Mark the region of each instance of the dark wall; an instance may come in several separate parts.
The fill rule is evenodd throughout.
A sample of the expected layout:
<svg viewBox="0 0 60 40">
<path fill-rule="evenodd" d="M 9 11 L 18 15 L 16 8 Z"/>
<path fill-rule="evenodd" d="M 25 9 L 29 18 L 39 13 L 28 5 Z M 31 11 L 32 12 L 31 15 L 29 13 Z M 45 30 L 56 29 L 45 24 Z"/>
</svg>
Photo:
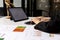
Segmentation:
<svg viewBox="0 0 60 40">
<path fill-rule="evenodd" d="M 49 6 L 49 0 L 43 0 L 46 2 L 44 2 L 40 0 L 26 0 L 27 2 L 26 6 L 27 4 L 27 8 L 25 8 L 25 0 L 22 0 L 22 7 L 25 12 L 27 15 L 28 16 L 36 16 L 34 17 L 39 16 L 49 16 L 49 8 L 50 4 Z M 40 7 L 40 5 L 41 5 L 41 6 Z M 46 6 L 47 6 L 47 7 L 46 8 Z"/>
<path fill-rule="evenodd" d="M 2 7 L 0 7 L 0 16 L 4 16 L 4 8 Z"/>
<path fill-rule="evenodd" d="M 36 1 L 38 0 L 31 0 L 28 2 L 31 2 L 27 5 L 29 5 L 29 8 L 27 9 L 31 9 L 29 11 L 29 16 L 36 16 L 34 17 L 38 16 L 41 16 L 42 10 L 37 10 L 36 6 L 39 4 L 36 4 Z"/>
<path fill-rule="evenodd" d="M 4 5 L 4 0 L 3 1 L 3 5 L 2 3 L 3 7 L 0 7 L 0 16 L 4 16 L 5 12 Z"/>
<path fill-rule="evenodd" d="M 25 6 L 25 0 L 22 0 L 22 7 L 27 15 L 28 16 L 41 16 L 41 10 L 36 10 L 36 0 L 27 0 L 27 5 L 26 3 L 27 7 L 26 9 Z"/>
<path fill-rule="evenodd" d="M 41 12 L 42 16 L 48 16 L 49 12 L 49 8 L 50 4 L 49 5 L 49 0 L 36 0 L 36 9 L 38 10 L 42 10 L 42 14 Z"/>
<path fill-rule="evenodd" d="M 59 1 L 57 0 L 56 1 L 52 0 L 49 2 L 51 3 L 50 6 L 51 6 L 50 9 L 50 14 L 49 14 L 52 19 L 55 19 L 56 17 L 60 19 L 60 0 Z M 57 1 L 59 2 L 56 2 Z"/>
</svg>

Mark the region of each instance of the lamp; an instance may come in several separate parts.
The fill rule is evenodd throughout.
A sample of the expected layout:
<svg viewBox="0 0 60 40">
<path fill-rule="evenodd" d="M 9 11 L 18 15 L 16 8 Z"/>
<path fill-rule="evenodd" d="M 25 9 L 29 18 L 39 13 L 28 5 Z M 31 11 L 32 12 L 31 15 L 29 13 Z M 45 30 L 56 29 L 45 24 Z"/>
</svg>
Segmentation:
<svg viewBox="0 0 60 40">
<path fill-rule="evenodd" d="M 9 0 L 5 0 L 6 7 L 7 11 L 7 15 L 6 18 L 9 19 L 10 18 L 8 8 L 10 7 L 10 3 L 9 5 L 10 1 Z"/>
<path fill-rule="evenodd" d="M 7 15 L 6 18 L 9 19 L 10 19 L 11 16 L 9 16 L 9 10 L 8 9 L 12 7 L 10 6 L 14 7 L 14 6 L 11 2 L 10 4 L 10 0 L 5 0 L 6 7 L 7 11 Z"/>
</svg>

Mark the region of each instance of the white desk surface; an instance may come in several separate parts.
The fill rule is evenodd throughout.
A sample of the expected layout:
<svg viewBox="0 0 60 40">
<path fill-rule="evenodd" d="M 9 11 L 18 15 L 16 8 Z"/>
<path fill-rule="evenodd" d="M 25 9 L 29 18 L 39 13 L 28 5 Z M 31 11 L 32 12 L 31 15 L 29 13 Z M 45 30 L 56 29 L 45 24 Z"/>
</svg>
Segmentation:
<svg viewBox="0 0 60 40">
<path fill-rule="evenodd" d="M 49 34 L 44 32 L 41 32 L 41 36 L 36 36 L 35 30 L 36 31 L 34 28 L 35 25 L 27 25 L 24 23 L 30 20 L 31 20 L 32 17 L 28 17 L 30 18 L 27 20 L 16 22 L 12 21 L 14 20 L 6 19 L 5 17 L 1 17 L 3 18 L 0 18 L 0 37 L 1 35 L 4 39 L 5 40 L 60 40 L 60 35 L 58 34 L 54 34 L 54 37 L 49 37 Z M 18 26 L 26 26 L 26 30 L 25 28 L 24 32 L 13 32 L 13 30 Z M 3 37 L 3 35 L 4 35 L 4 36 Z"/>
</svg>

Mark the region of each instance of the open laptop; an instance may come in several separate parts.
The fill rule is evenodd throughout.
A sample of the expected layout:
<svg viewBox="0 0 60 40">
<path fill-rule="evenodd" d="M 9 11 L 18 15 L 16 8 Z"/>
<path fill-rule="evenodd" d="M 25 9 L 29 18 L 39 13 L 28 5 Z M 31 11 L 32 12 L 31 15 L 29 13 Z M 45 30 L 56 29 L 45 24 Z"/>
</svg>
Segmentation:
<svg viewBox="0 0 60 40">
<path fill-rule="evenodd" d="M 25 13 L 22 8 L 18 7 L 14 8 L 9 8 L 10 15 L 12 20 L 14 20 L 16 23 L 16 21 L 20 21 L 23 20 L 28 19 L 27 15 Z"/>
</svg>

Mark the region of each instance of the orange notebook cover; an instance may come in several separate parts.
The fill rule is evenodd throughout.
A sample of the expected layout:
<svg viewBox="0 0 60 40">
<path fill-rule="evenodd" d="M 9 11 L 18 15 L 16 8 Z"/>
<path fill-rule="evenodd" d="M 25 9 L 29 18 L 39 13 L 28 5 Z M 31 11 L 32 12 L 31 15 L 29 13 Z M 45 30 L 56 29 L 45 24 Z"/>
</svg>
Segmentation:
<svg viewBox="0 0 60 40">
<path fill-rule="evenodd" d="M 24 31 L 26 27 L 24 26 L 18 26 L 12 31 L 17 32 L 23 32 Z"/>
</svg>

